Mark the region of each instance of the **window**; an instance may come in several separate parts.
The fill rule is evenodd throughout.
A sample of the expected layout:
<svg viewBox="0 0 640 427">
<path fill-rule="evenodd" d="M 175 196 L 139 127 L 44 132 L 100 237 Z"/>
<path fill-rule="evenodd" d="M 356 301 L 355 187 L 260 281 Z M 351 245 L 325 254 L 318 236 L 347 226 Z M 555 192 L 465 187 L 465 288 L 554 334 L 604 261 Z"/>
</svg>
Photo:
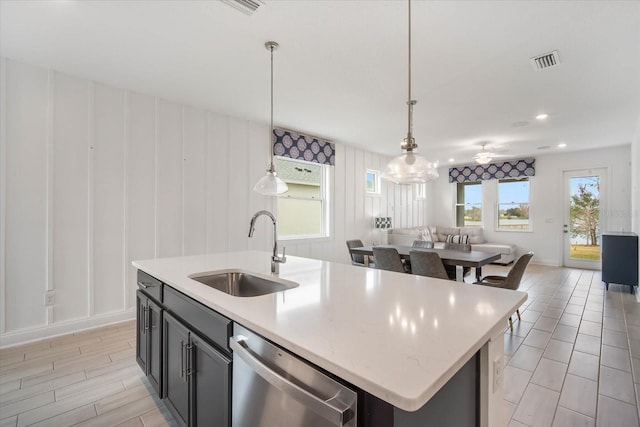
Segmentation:
<svg viewBox="0 0 640 427">
<path fill-rule="evenodd" d="M 278 196 L 277 203 L 279 237 L 286 238 L 304 238 L 327 237 L 329 228 L 328 223 L 327 183 L 328 175 L 326 170 L 329 166 L 313 163 L 294 160 L 286 158 L 276 157 L 275 162 L 279 177 L 288 184 L 288 192 Z"/>
<path fill-rule="evenodd" d="M 528 177 L 521 179 L 502 179 L 498 181 L 498 207 L 497 205 L 498 219 L 497 226 L 498 230 L 529 230 L 530 226 L 529 205 L 530 185 Z"/>
<path fill-rule="evenodd" d="M 365 185 L 366 193 L 373 194 L 380 194 L 380 183 L 379 172 L 374 170 L 367 170 L 365 176 Z"/>
<path fill-rule="evenodd" d="M 469 183 L 457 183 L 456 221 L 456 226 L 461 227 L 482 227 L 482 182 L 471 182 Z"/>
</svg>

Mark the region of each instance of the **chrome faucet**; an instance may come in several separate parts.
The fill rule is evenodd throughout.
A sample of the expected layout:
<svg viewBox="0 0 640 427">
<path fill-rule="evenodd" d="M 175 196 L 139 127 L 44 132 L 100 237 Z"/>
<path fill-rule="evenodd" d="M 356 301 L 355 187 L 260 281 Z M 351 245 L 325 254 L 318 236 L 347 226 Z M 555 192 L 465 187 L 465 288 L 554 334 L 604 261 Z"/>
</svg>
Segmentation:
<svg viewBox="0 0 640 427">
<path fill-rule="evenodd" d="M 283 246 L 283 253 L 281 257 L 278 255 L 277 240 L 277 224 L 275 216 L 271 212 L 264 210 L 262 210 L 255 213 L 250 222 L 250 228 L 248 236 L 250 238 L 252 237 L 255 230 L 255 222 L 259 216 L 265 215 L 271 218 L 273 226 L 273 253 L 271 259 L 271 272 L 277 274 L 279 273 L 279 264 L 286 263 L 286 259 L 285 252 L 286 248 Z"/>
</svg>

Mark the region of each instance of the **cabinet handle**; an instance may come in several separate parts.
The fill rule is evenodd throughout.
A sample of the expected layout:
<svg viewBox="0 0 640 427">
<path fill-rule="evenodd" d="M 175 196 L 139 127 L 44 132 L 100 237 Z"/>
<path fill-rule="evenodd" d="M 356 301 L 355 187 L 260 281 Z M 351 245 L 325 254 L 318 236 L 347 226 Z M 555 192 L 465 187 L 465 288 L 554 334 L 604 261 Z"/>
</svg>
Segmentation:
<svg viewBox="0 0 640 427">
<path fill-rule="evenodd" d="M 147 324 L 147 313 L 148 307 L 144 306 L 142 310 L 142 333 L 145 334 L 148 329 Z"/>
<path fill-rule="evenodd" d="M 192 350 L 195 344 L 191 343 L 187 345 L 186 346 L 186 377 L 188 377 L 192 375 L 194 371 L 193 370 L 193 355 Z"/>
<path fill-rule="evenodd" d="M 138 281 L 137 284 L 142 287 L 146 289 L 154 285 L 147 284 L 140 281 Z"/>
<path fill-rule="evenodd" d="M 145 331 L 149 330 L 150 320 L 150 312 L 149 307 L 145 307 L 144 310 L 144 315 L 145 319 L 144 324 L 144 329 Z"/>
<path fill-rule="evenodd" d="M 229 344 L 234 353 L 234 358 L 237 356 L 241 359 L 257 374 L 273 386 L 295 399 L 335 426 L 344 426 L 353 416 L 351 409 L 336 398 L 339 397 L 339 393 L 335 396 L 326 400 L 304 389 L 272 370 L 254 355 L 249 348 L 247 344 L 247 339 L 241 336 L 235 336 L 230 338 Z"/>
<path fill-rule="evenodd" d="M 180 372 L 180 378 L 182 378 L 186 380 L 185 377 L 185 370 L 186 372 L 185 363 L 185 346 L 184 341 L 180 341 L 181 349 L 181 353 Z"/>
</svg>

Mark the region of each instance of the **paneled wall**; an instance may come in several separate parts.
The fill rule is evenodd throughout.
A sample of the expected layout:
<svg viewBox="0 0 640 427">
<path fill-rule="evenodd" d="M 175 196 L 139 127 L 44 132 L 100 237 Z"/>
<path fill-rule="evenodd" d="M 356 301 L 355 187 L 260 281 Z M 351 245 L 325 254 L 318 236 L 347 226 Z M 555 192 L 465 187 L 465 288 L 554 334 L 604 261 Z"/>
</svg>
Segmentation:
<svg viewBox="0 0 640 427">
<path fill-rule="evenodd" d="M 2 58 L 1 70 L 0 223 L 0 345 L 4 346 L 130 318 L 134 316 L 136 281 L 132 260 L 250 249 L 269 250 L 271 233 L 268 221 L 260 221 L 253 239 L 247 237 L 249 219 L 257 209 L 275 209 L 274 199 L 255 194 L 250 188 L 266 171 L 269 126 L 106 85 Z M 349 263 L 345 240 L 356 237 L 368 242 L 378 238 L 372 228 L 374 215 L 392 216 L 395 227 L 425 224 L 425 200 L 414 200 L 414 188 L 383 183 L 381 195 L 369 196 L 364 191 L 365 169 L 381 170 L 388 158 L 337 142 L 336 166 L 331 169 L 331 234 L 330 238 L 281 242 L 288 254 Z M 55 292 L 55 305 L 45 306 L 45 291 Z"/>
</svg>

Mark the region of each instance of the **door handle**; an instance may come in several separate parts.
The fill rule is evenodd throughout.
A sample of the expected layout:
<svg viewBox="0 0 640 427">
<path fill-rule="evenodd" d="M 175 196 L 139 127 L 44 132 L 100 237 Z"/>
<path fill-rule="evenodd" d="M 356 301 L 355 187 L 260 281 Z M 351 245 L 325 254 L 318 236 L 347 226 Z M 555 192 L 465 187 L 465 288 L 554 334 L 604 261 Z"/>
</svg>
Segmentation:
<svg viewBox="0 0 640 427">
<path fill-rule="evenodd" d="M 186 365 L 185 369 L 186 377 L 192 376 L 193 372 L 193 355 L 192 350 L 195 344 L 191 343 L 186 345 L 185 349 L 186 357 Z"/>
<path fill-rule="evenodd" d="M 180 368 L 180 378 L 183 378 L 186 382 L 185 371 L 186 373 L 185 360 L 185 347 L 184 341 L 180 341 L 180 347 L 181 345 L 180 351 L 181 355 Z"/>
<path fill-rule="evenodd" d="M 284 393 L 287 394 L 331 423 L 336 426 L 343 426 L 352 419 L 353 414 L 349 406 L 339 400 L 340 392 L 326 400 L 311 393 L 278 374 L 272 370 L 259 359 L 253 355 L 247 344 L 247 339 L 242 336 L 231 337 L 229 343 L 231 348 L 234 352 L 234 356 L 240 357 L 246 364 L 266 381 Z"/>
</svg>

